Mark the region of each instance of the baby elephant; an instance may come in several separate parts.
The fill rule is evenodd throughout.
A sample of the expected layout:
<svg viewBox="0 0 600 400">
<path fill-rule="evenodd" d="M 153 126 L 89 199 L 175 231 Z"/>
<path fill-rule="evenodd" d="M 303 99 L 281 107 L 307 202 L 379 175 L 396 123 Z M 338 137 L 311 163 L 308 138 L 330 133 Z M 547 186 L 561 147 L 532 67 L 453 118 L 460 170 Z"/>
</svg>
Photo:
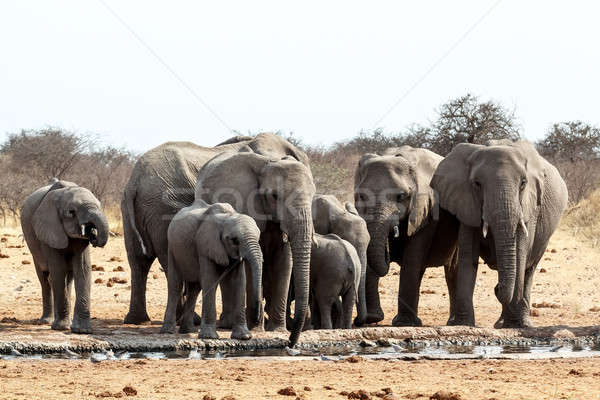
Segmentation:
<svg viewBox="0 0 600 400">
<path fill-rule="evenodd" d="M 348 329 L 352 327 L 352 319 L 353 307 L 357 299 L 357 291 L 359 287 L 361 272 L 361 263 L 357 252 L 351 244 L 334 234 L 321 235 L 315 234 L 317 245 L 312 247 L 310 267 L 310 286 L 312 300 L 311 305 L 311 321 L 314 329 L 326 329 L 339 328 Z M 340 295 L 342 300 L 340 305 Z"/>
<path fill-rule="evenodd" d="M 216 308 L 215 301 L 217 285 L 222 278 L 223 283 L 222 287 L 235 292 L 227 295 L 235 299 L 234 310 L 234 320 L 231 337 L 246 340 L 252 338 L 246 322 L 245 296 L 248 291 L 248 314 L 256 325 L 262 318 L 262 267 L 263 259 L 259 244 L 260 232 L 255 222 L 251 217 L 237 213 L 229 204 L 221 203 L 210 205 L 198 200 L 190 206 L 182 209 L 175 216 L 168 227 L 168 301 L 161 332 L 166 333 L 174 333 L 176 324 L 176 313 L 184 282 L 186 289 L 186 297 L 180 322 L 179 333 L 188 333 L 194 330 L 194 308 L 199 292 L 203 289 L 202 314 L 199 338 L 218 338 L 216 327 Z M 250 277 L 246 281 L 246 271 Z M 246 291 L 247 281 L 249 286 Z"/>
<path fill-rule="evenodd" d="M 52 330 L 64 330 L 70 328 L 73 333 L 91 333 L 90 308 L 91 269 L 89 244 L 102 247 L 107 243 L 109 231 L 107 220 L 101 209 L 100 203 L 90 191 L 73 183 L 54 179 L 50 184 L 37 190 L 27 198 L 21 211 L 21 222 L 24 238 L 31 252 L 42 290 L 43 310 L 41 322 L 49 323 L 53 316 Z M 74 279 L 76 298 L 73 320 L 70 322 L 70 306 L 71 288 Z"/>
</svg>

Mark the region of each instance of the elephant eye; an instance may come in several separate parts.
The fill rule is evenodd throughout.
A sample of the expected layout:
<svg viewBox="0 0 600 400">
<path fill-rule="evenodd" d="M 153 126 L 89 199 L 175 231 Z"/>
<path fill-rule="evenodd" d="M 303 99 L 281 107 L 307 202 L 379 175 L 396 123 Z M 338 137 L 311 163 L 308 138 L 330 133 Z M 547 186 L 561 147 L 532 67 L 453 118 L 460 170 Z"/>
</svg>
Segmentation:
<svg viewBox="0 0 600 400">
<path fill-rule="evenodd" d="M 235 237 L 231 239 L 232 243 L 237 246 L 238 244 L 239 246 L 239 241 L 237 237 L 236 239 Z"/>
<path fill-rule="evenodd" d="M 473 180 L 473 184 L 476 188 L 480 189 L 478 188 L 481 188 L 481 183 L 479 181 L 475 180 L 474 182 Z"/>
<path fill-rule="evenodd" d="M 408 197 L 408 193 L 405 192 L 397 194 L 397 202 L 402 202 Z"/>
<path fill-rule="evenodd" d="M 75 211 L 72 209 L 68 209 L 67 211 L 66 209 L 64 213 L 65 217 L 67 217 L 71 218 L 75 216 Z"/>
<path fill-rule="evenodd" d="M 527 180 L 524 176 L 521 180 L 520 186 L 520 190 L 522 190 L 526 187 L 527 181 Z"/>
<path fill-rule="evenodd" d="M 275 202 L 278 198 L 278 194 L 275 192 L 271 192 L 271 195 L 274 201 L 275 199 Z"/>
</svg>

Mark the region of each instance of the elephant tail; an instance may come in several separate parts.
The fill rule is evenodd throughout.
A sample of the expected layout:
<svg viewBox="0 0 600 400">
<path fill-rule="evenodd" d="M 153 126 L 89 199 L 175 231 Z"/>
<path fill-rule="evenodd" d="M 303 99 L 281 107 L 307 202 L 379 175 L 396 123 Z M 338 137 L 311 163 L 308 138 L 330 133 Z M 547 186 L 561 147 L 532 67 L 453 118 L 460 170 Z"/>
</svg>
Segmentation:
<svg viewBox="0 0 600 400">
<path fill-rule="evenodd" d="M 145 245 L 142 237 L 136 225 L 135 216 L 135 201 L 137 192 L 135 186 L 128 184 L 125 189 L 123 195 L 122 205 L 122 209 L 123 219 L 128 218 L 128 221 L 134 236 L 133 240 L 139 244 L 142 251 L 143 255 L 147 256 L 148 254 L 147 249 Z"/>
</svg>

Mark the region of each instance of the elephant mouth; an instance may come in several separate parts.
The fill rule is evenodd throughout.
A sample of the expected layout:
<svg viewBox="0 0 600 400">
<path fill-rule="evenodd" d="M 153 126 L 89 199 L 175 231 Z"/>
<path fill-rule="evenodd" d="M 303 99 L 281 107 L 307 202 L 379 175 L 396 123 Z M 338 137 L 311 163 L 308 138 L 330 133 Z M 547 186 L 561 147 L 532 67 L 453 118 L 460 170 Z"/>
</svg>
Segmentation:
<svg viewBox="0 0 600 400">
<path fill-rule="evenodd" d="M 88 223 L 86 224 L 82 224 L 81 226 L 82 236 L 90 241 L 90 242 L 95 248 L 98 244 L 98 231 L 96 227 L 93 223 Z"/>
</svg>

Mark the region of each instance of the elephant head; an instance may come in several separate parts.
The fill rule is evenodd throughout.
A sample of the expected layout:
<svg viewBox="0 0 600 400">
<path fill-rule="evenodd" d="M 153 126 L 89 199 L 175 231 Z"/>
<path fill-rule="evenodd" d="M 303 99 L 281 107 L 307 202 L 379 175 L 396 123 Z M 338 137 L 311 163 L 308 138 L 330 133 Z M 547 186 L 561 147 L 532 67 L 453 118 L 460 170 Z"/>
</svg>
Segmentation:
<svg viewBox="0 0 600 400">
<path fill-rule="evenodd" d="M 69 238 L 87 240 L 95 247 L 98 246 L 103 247 L 108 239 L 109 229 L 107 220 L 101 209 L 101 204 L 93 194 L 87 189 L 80 187 L 73 183 L 64 181 L 55 181 L 50 187 L 33 214 L 32 223 L 37 238 L 49 246 L 56 249 L 65 249 L 69 243 Z"/>
<path fill-rule="evenodd" d="M 295 320 L 290 339 L 292 345 L 296 343 L 303 326 L 308 307 L 309 283 L 309 269 L 311 246 L 314 231 L 311 213 L 311 204 L 315 189 L 310 170 L 302 163 L 289 155 L 280 159 L 268 157 L 251 152 L 225 153 L 214 158 L 205 165 L 199 173 L 195 196 L 210 203 L 219 202 L 229 203 L 239 212 L 253 217 L 261 231 L 265 232 L 270 224 L 275 224 L 281 232 L 281 245 L 289 241 L 292 256 L 295 298 Z"/>
<path fill-rule="evenodd" d="M 471 144 L 458 144 L 439 165 L 430 185 L 439 193 L 440 206 L 456 216 L 461 223 L 467 226 L 481 228 L 483 239 L 489 234 L 495 249 L 495 259 L 498 270 L 498 284 L 496 288 L 496 296 L 501 303 L 507 305 L 513 300 L 520 301 L 523 297 L 523 288 L 527 257 L 535 232 L 537 218 L 544 191 L 545 168 L 541 158 L 531 144 L 524 142 L 496 141 L 487 146 Z"/>
<path fill-rule="evenodd" d="M 355 176 L 355 204 L 360 215 L 365 219 L 371 239 L 367 250 L 368 266 L 379 276 L 385 276 L 389 269 L 390 256 L 389 249 L 389 238 L 411 237 L 432 219 L 437 220 L 439 211 L 436 197 L 429 184 L 436 167 L 442 158 L 436 154 L 427 150 L 413 148 L 409 146 L 403 146 L 399 148 L 390 148 L 381 155 L 375 154 L 366 154 L 360 159 Z"/>
<path fill-rule="evenodd" d="M 370 237 L 365 220 L 360 216 L 354 205 L 349 202 L 343 204 L 332 195 L 322 195 L 318 194 L 313 198 L 312 211 L 313 222 L 316 233 L 323 234 L 333 233 L 347 241 L 354 247 L 360 261 L 360 269 L 358 272 L 359 281 L 356 286 L 358 293 L 356 298 L 357 302 L 357 316 L 354 322 L 357 326 L 365 324 L 367 311 L 365 296 L 365 284 L 367 265 L 367 249 L 370 241 Z"/>
<path fill-rule="evenodd" d="M 219 265 L 233 265 L 238 261 L 245 261 L 250 273 L 251 289 L 247 292 L 250 294 L 247 302 L 249 310 L 248 315 L 254 320 L 248 321 L 255 325 L 261 320 L 262 288 L 262 272 L 263 258 L 259 243 L 260 232 L 254 220 L 248 216 L 235 212 L 229 204 L 215 204 L 209 206 L 203 217 L 196 233 L 196 242 L 201 250 L 207 252 L 208 258 Z"/>
</svg>

